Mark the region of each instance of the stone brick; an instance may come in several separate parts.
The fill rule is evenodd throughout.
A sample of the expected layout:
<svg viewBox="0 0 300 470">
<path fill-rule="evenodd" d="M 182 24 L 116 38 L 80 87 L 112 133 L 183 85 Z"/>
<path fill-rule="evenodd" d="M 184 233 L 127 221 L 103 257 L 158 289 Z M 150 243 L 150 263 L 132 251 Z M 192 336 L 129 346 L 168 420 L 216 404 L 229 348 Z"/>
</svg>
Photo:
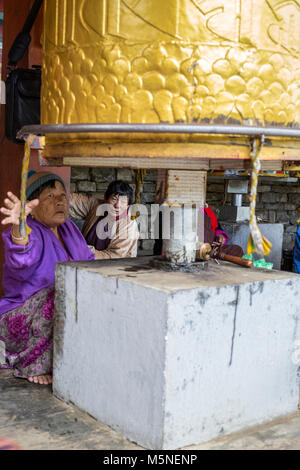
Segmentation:
<svg viewBox="0 0 300 470">
<path fill-rule="evenodd" d="M 109 183 L 101 183 L 97 182 L 96 185 L 96 191 L 100 192 L 104 194 L 106 191 L 108 187 Z M 130 184 L 130 186 L 133 190 L 134 194 L 135 192 L 135 184 Z"/>
<path fill-rule="evenodd" d="M 300 205 L 300 196 L 297 192 L 296 194 L 289 194 L 288 199 L 290 203 L 294 203 L 298 205 Z"/>
<path fill-rule="evenodd" d="M 77 184 L 77 188 L 78 192 L 84 191 L 85 192 L 95 192 L 96 190 L 96 184 L 95 182 L 87 181 L 79 181 Z"/>
<path fill-rule="evenodd" d="M 207 202 L 212 201 L 218 201 L 222 202 L 223 200 L 223 195 L 222 197 L 221 193 L 208 193 L 207 196 Z"/>
<path fill-rule="evenodd" d="M 269 218 L 269 223 L 273 223 L 273 225 L 276 221 L 276 211 L 272 210 L 270 210 L 269 213 L 268 220 Z"/>
<path fill-rule="evenodd" d="M 102 193 L 104 194 L 107 189 L 108 185 L 108 183 L 98 183 L 97 181 L 96 186 L 97 193 L 98 192 Z"/>
<path fill-rule="evenodd" d="M 150 192 L 155 193 L 156 189 L 156 184 L 153 182 L 144 182 L 143 189 L 144 194 L 146 192 Z"/>
<path fill-rule="evenodd" d="M 76 183 L 70 183 L 70 191 L 71 193 L 76 192 Z"/>
<path fill-rule="evenodd" d="M 157 176 L 157 170 L 148 170 L 150 169 L 146 170 L 146 174 L 144 178 L 144 181 L 154 181 L 156 184 Z"/>
<path fill-rule="evenodd" d="M 97 191 L 93 193 L 88 194 L 91 196 L 98 199 L 103 200 L 104 200 L 104 192 Z"/>
<path fill-rule="evenodd" d="M 295 186 L 288 186 L 288 191 L 286 192 L 293 193 L 300 193 L 300 185 L 298 184 Z"/>
<path fill-rule="evenodd" d="M 300 218 L 300 214 L 299 213 L 295 211 L 296 212 L 290 212 L 289 215 L 289 220 L 291 224 L 296 225 L 298 224 L 297 220 Z"/>
<path fill-rule="evenodd" d="M 107 182 L 107 184 L 117 179 L 116 176 L 116 170 L 111 168 L 92 168 L 91 171 L 91 178 L 93 181 L 100 182 Z"/>
<path fill-rule="evenodd" d="M 284 203 L 286 203 L 288 200 L 288 195 L 285 193 L 278 193 L 277 195 L 276 193 L 276 198 L 277 202 Z"/>
<path fill-rule="evenodd" d="M 272 184 L 272 192 L 279 193 L 277 192 L 285 193 L 290 192 L 287 189 L 287 185 L 278 185 L 274 184 L 273 186 Z"/>
<path fill-rule="evenodd" d="M 289 233 L 285 233 L 285 235 L 283 239 L 283 249 L 288 249 L 290 250 L 294 248 L 295 240 L 295 234 Z"/>
<path fill-rule="evenodd" d="M 280 223 L 288 223 L 289 221 L 290 220 L 288 215 L 287 212 L 283 211 L 278 211 L 277 214 L 277 222 Z"/>
<path fill-rule="evenodd" d="M 297 229 L 297 225 L 290 225 L 286 227 L 285 230 L 286 233 L 296 233 Z"/>
<path fill-rule="evenodd" d="M 271 191 L 271 186 L 269 185 L 258 185 L 258 187 L 257 191 L 262 193 L 263 192 L 267 192 Z"/>
<path fill-rule="evenodd" d="M 89 180 L 90 176 L 90 169 L 86 167 L 72 167 L 71 170 L 71 181 Z"/>
<path fill-rule="evenodd" d="M 285 204 L 283 203 L 276 203 L 272 204 L 265 204 L 264 207 L 265 209 L 270 210 L 277 210 L 275 211 L 279 210 L 283 211 L 285 208 Z"/>
<path fill-rule="evenodd" d="M 288 211 L 292 211 L 296 210 L 297 206 L 297 204 L 291 204 L 287 203 L 289 204 L 284 204 L 284 209 Z"/>
<path fill-rule="evenodd" d="M 225 189 L 224 184 L 208 184 L 207 187 L 207 192 L 213 193 L 215 192 L 219 192 L 224 193 L 225 191 Z"/>
<path fill-rule="evenodd" d="M 141 202 L 144 203 L 154 203 L 155 201 L 155 193 L 142 193 L 141 198 Z"/>
<path fill-rule="evenodd" d="M 259 210 L 261 211 L 256 211 L 256 216 L 258 220 L 258 221 L 262 221 L 264 222 L 268 221 L 268 211 L 264 210 L 263 211 Z"/>
<path fill-rule="evenodd" d="M 134 181 L 135 179 L 133 170 L 124 168 L 122 168 L 117 170 L 117 179 L 119 180 L 123 180 L 129 183 Z"/>
<path fill-rule="evenodd" d="M 263 193 L 261 199 L 263 202 L 270 203 L 275 203 L 276 201 L 276 194 L 275 194 L 272 192 L 267 193 L 269 192 L 265 193 Z"/>
</svg>

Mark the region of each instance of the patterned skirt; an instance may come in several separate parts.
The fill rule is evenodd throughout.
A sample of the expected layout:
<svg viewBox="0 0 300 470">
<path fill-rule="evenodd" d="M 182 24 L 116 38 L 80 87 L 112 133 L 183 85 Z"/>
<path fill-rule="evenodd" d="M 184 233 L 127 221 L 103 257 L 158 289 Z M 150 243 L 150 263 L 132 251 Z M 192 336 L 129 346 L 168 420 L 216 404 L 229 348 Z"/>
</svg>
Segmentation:
<svg viewBox="0 0 300 470">
<path fill-rule="evenodd" d="M 12 368 L 16 377 L 24 378 L 52 373 L 53 345 L 53 325 L 54 303 L 54 287 L 52 286 L 41 290 L 25 301 L 23 305 L 5 313 L 0 318 L 0 369 L 8 368 Z"/>
</svg>

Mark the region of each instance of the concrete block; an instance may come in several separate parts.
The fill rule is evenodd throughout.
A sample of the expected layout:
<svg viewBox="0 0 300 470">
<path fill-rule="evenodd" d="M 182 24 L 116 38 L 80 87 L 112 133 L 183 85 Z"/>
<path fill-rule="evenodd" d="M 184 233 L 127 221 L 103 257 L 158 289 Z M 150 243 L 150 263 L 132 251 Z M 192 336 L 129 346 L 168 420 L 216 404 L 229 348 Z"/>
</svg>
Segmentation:
<svg viewBox="0 0 300 470">
<path fill-rule="evenodd" d="M 71 402 L 143 447 L 153 449 L 173 449 L 199 443 L 297 410 L 299 391 L 297 368 L 292 359 L 295 343 L 300 334 L 299 309 L 300 276 L 287 272 L 247 269 L 224 262 L 219 265 L 212 261 L 207 270 L 198 274 L 170 273 L 158 271 L 149 265 L 149 258 L 57 264 L 56 281 L 53 390 L 55 395 L 66 402 Z"/>
</svg>

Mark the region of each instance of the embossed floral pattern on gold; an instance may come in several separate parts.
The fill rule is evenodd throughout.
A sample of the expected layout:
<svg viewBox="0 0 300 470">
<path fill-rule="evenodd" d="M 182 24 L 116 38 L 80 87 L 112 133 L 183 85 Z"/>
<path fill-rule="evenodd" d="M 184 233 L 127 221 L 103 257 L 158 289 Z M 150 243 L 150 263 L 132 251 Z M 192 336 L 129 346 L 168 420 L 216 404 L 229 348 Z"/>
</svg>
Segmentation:
<svg viewBox="0 0 300 470">
<path fill-rule="evenodd" d="M 300 123 L 300 2 L 291 0 L 45 0 L 44 52 L 42 102 L 42 123 L 112 122 L 119 123 L 157 123 L 161 122 L 236 123 L 264 125 L 275 124 L 294 127 Z"/>
</svg>

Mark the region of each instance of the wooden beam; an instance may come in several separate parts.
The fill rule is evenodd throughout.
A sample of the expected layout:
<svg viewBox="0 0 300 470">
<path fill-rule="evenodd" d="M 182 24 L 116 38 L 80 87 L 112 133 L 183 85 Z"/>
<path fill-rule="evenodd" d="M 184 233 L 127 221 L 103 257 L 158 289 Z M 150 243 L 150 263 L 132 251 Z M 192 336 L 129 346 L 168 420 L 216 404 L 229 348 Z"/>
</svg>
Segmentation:
<svg viewBox="0 0 300 470">
<path fill-rule="evenodd" d="M 97 167 L 116 168 L 149 169 L 200 170 L 234 170 L 251 169 L 251 160 L 237 160 L 233 159 L 229 160 L 215 159 L 216 160 L 196 159 L 173 159 L 149 158 L 129 159 L 121 157 L 117 158 L 85 157 L 62 157 L 58 158 L 47 158 L 49 165 L 58 166 Z M 273 161 L 261 161 L 262 170 L 269 171 L 282 171 L 282 162 L 275 160 Z"/>
<path fill-rule="evenodd" d="M 122 157 L 107 158 L 99 157 L 62 157 L 60 158 L 47 158 L 47 161 L 52 165 L 81 166 L 97 167 L 120 168 L 145 169 L 155 169 L 159 168 L 166 169 L 175 169 L 204 170 L 209 170 L 209 160 L 199 159 L 176 159 L 146 158 L 130 159 Z"/>
<path fill-rule="evenodd" d="M 75 142 L 60 144 L 46 144 L 44 151 L 44 157 L 47 159 L 61 159 L 78 158 L 82 158 L 83 161 L 82 166 L 88 166 L 87 160 L 95 157 L 99 159 L 98 166 L 101 166 L 106 159 L 124 159 L 133 167 L 140 168 L 139 163 L 129 163 L 133 160 L 155 160 L 157 165 L 164 160 L 171 160 L 175 162 L 178 159 L 183 161 L 192 160 L 206 160 L 216 161 L 236 160 L 237 162 L 250 159 L 250 145 L 240 144 L 184 143 L 146 143 L 136 142 L 130 143 L 126 142 L 122 143 Z M 262 161 L 300 161 L 300 142 L 298 147 L 293 145 L 289 147 L 282 146 L 278 147 L 267 145 L 263 146 L 260 153 L 260 157 Z M 171 168 L 166 162 L 161 168 Z"/>
</svg>

